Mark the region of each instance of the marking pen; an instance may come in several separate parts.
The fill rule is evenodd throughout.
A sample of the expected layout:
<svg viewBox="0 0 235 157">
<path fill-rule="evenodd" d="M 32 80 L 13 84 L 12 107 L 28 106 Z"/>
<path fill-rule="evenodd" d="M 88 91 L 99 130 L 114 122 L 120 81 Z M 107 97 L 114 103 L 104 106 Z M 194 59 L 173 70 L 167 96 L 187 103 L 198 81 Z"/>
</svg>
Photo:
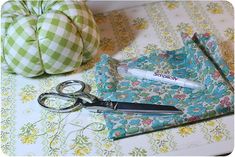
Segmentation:
<svg viewBox="0 0 235 157">
<path fill-rule="evenodd" d="M 125 66 L 119 66 L 117 69 L 119 74 L 123 76 L 133 76 L 142 79 L 156 80 L 157 81 L 170 84 L 179 86 L 184 87 L 195 89 L 204 89 L 205 87 L 204 85 L 198 82 L 191 81 L 187 79 L 179 78 L 170 75 L 158 73 L 150 71 L 140 70 L 142 69 L 129 68 Z"/>
</svg>

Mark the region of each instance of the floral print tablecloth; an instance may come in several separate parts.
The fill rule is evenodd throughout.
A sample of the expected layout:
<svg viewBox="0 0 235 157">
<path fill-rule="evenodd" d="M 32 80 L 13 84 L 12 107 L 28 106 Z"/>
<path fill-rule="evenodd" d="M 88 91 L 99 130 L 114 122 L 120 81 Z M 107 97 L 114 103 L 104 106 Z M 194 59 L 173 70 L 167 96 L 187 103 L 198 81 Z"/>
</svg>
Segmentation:
<svg viewBox="0 0 235 157">
<path fill-rule="evenodd" d="M 121 60 L 133 58 L 143 54 L 147 54 L 156 49 L 165 49 L 172 50 L 182 47 L 182 43 L 180 39 L 180 31 L 185 32 L 192 36 L 194 32 L 209 32 L 215 35 L 220 47 L 222 54 L 230 68 L 233 70 L 233 42 L 234 38 L 233 21 L 233 7 L 229 2 L 159 2 L 105 13 L 96 15 L 95 18 L 99 26 L 101 34 L 101 41 L 100 48 L 93 60 L 76 71 L 64 75 L 44 76 L 34 79 L 25 78 L 21 76 L 9 74 L 2 72 L 1 84 L 1 148 L 3 152 L 9 155 L 134 155 L 153 155 L 172 152 L 216 143 L 229 142 L 233 141 L 233 127 L 231 127 L 231 117 L 223 117 L 197 123 L 155 132 L 114 141 L 107 139 L 108 131 L 105 125 L 104 119 L 102 114 L 97 114 L 82 110 L 74 113 L 62 114 L 57 114 L 49 112 L 39 107 L 37 100 L 37 96 L 41 93 L 47 91 L 54 91 L 54 88 L 59 82 L 70 79 L 78 79 L 84 81 L 92 87 L 91 93 L 97 95 L 97 89 L 94 76 L 94 65 L 99 59 L 100 54 L 105 53 Z"/>
</svg>

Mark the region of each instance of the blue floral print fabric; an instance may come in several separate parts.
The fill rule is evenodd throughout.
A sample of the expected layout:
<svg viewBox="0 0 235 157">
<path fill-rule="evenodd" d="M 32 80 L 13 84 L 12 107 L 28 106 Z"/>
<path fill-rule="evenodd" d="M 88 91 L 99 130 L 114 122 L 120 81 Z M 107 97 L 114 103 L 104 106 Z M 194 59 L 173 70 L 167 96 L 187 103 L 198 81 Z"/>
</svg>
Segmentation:
<svg viewBox="0 0 235 157">
<path fill-rule="evenodd" d="M 182 34 L 182 39 L 185 47 L 172 51 L 154 50 L 148 54 L 144 55 L 140 57 L 127 60 L 120 62 L 106 55 L 102 55 L 100 62 L 97 63 L 95 68 L 96 81 L 99 94 L 104 100 L 145 103 L 145 104 L 172 105 L 183 111 L 183 115 L 167 115 L 167 116 L 147 114 L 134 114 L 118 113 L 109 111 L 104 113 L 105 120 L 109 131 L 109 139 L 115 139 L 122 138 L 134 135 L 161 129 L 179 125 L 231 113 L 234 111 L 234 98 L 232 90 L 221 75 L 214 75 L 220 73 L 213 64 L 199 47 L 196 42 L 186 34 Z M 116 70 L 118 65 L 125 65 L 129 67 L 135 68 L 167 74 L 182 78 L 186 78 L 190 80 L 200 82 L 207 86 L 205 90 L 195 90 L 149 80 L 142 79 L 138 79 L 135 77 L 121 77 Z M 199 36 L 200 38 L 204 38 L 203 36 Z"/>
<path fill-rule="evenodd" d="M 201 34 L 199 34 L 195 33 L 193 39 L 199 46 L 204 52 L 211 60 L 215 65 L 215 66 L 221 70 L 222 75 L 224 75 L 226 80 L 231 84 L 229 85 L 234 86 L 234 73 L 229 68 L 229 67 L 225 61 L 220 50 L 215 37 L 214 35 L 210 35 L 209 33 Z"/>
</svg>

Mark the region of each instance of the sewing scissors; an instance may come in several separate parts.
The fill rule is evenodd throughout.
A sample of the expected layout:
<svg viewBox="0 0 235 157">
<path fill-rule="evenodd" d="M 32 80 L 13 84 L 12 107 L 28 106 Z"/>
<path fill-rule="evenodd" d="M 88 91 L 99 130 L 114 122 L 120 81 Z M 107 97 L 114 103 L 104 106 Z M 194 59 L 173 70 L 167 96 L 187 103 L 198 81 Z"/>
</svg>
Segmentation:
<svg viewBox="0 0 235 157">
<path fill-rule="evenodd" d="M 51 111 L 56 112 L 63 113 L 70 112 L 78 110 L 82 108 L 85 108 L 94 112 L 112 111 L 116 112 L 133 113 L 162 114 L 182 114 L 182 111 L 178 109 L 173 106 L 160 105 L 152 104 L 130 103 L 126 102 L 104 101 L 99 99 L 95 96 L 86 92 L 84 92 L 85 87 L 85 83 L 81 81 L 77 80 L 68 80 L 57 85 L 56 88 L 57 94 L 56 92 L 42 93 L 38 98 L 38 103 L 43 107 Z M 62 107 L 59 105 L 50 106 L 48 102 L 49 98 L 61 99 L 65 100 L 65 102 L 69 101 L 72 103 L 69 103 L 66 107 L 66 103 L 62 104 L 65 105 Z M 64 92 L 64 89 L 70 86 L 75 86 L 73 85 L 79 86 L 79 88 L 72 92 Z"/>
</svg>

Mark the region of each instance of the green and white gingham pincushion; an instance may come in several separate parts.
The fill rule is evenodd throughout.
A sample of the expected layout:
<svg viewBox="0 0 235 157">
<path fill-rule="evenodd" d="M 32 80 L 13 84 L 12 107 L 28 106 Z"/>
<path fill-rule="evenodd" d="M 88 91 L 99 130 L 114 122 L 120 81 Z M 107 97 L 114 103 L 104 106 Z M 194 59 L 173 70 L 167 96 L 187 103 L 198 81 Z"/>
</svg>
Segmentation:
<svg viewBox="0 0 235 157">
<path fill-rule="evenodd" d="M 78 67 L 83 63 L 89 60 L 99 45 L 99 35 L 97 27 L 92 14 L 84 2 L 74 1 L 7 1 L 2 7 L 2 17 L 1 22 L 2 28 L 1 32 L 2 48 L 2 57 L 3 61 L 7 66 L 10 71 L 28 77 L 39 76 L 45 72 L 49 74 L 57 74 L 71 71 Z"/>
</svg>

